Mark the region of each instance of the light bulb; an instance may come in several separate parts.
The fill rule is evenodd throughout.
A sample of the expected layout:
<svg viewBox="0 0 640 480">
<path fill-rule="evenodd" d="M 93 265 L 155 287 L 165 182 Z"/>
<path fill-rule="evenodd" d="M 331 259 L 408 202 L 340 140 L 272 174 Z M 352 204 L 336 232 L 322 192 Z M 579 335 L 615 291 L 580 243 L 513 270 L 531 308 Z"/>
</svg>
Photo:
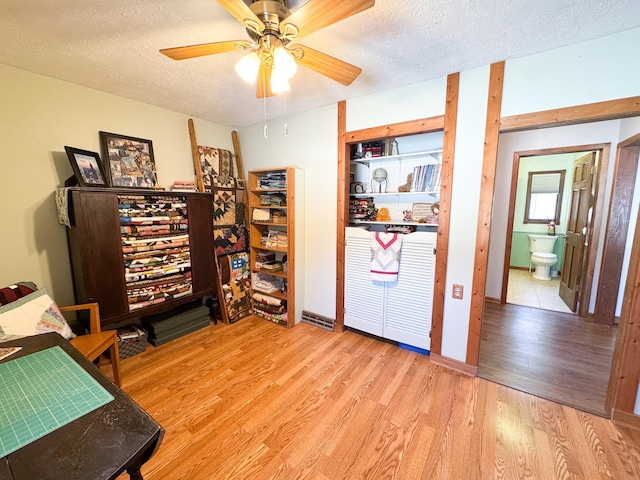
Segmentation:
<svg viewBox="0 0 640 480">
<path fill-rule="evenodd" d="M 274 67 L 284 78 L 288 80 L 294 76 L 297 70 L 297 64 L 292 56 L 285 48 L 281 47 L 276 47 L 273 54 L 274 62 Z"/>
<path fill-rule="evenodd" d="M 274 67 L 271 74 L 271 91 L 275 94 L 286 92 L 290 91 L 290 86 L 288 80 L 288 78 L 283 75 L 281 71 Z"/>
<path fill-rule="evenodd" d="M 241 78 L 248 83 L 254 83 L 257 77 L 258 72 L 260 64 L 260 59 L 258 55 L 254 50 L 252 52 L 243 57 L 236 63 L 235 68 L 236 71 Z"/>
</svg>

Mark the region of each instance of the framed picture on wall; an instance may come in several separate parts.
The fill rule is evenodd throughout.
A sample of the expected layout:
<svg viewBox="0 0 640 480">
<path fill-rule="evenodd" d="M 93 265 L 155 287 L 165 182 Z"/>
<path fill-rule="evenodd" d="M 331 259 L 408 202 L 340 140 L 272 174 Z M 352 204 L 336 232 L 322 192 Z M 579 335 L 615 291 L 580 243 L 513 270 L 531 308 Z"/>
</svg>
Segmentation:
<svg viewBox="0 0 640 480">
<path fill-rule="evenodd" d="M 116 134 L 99 131 L 102 152 L 111 186 L 126 188 L 157 188 L 157 177 L 152 142 L 149 140 Z"/>
<path fill-rule="evenodd" d="M 100 157 L 99 153 L 84 150 L 68 146 L 64 146 L 65 150 L 74 172 L 77 181 L 80 186 L 107 187 L 108 185 L 107 180 Z"/>
</svg>

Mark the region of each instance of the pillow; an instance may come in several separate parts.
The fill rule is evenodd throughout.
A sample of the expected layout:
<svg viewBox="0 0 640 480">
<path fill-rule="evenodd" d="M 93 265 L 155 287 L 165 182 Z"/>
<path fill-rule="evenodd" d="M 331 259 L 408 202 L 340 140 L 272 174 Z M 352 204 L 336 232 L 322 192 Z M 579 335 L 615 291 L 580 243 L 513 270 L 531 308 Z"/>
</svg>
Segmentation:
<svg viewBox="0 0 640 480">
<path fill-rule="evenodd" d="M 37 288 L 35 284 L 31 282 L 20 282 L 0 289 L 0 306 L 5 305 L 14 301 L 37 290 Z"/>
<path fill-rule="evenodd" d="M 27 295 L 0 308 L 0 341 L 49 332 L 56 332 L 68 339 L 75 336 L 56 304 L 49 295 L 47 290 L 43 288 Z"/>
</svg>

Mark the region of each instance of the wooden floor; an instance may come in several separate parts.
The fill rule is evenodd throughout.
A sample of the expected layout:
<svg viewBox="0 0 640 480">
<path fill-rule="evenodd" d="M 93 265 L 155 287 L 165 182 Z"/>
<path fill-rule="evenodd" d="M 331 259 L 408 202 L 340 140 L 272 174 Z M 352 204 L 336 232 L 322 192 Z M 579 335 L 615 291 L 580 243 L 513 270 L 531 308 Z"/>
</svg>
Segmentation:
<svg viewBox="0 0 640 480">
<path fill-rule="evenodd" d="M 487 301 L 482 326 L 478 375 L 483 378 L 599 415 L 606 415 L 604 407 L 617 329 L 582 319 L 576 315 L 556 312 L 515 305 L 502 305 Z"/>
<path fill-rule="evenodd" d="M 165 427 L 166 434 L 157 454 L 141 469 L 146 480 L 196 479 L 315 479 L 319 480 L 444 479 L 640 479 L 640 432 L 617 428 L 611 421 L 478 378 L 470 378 L 432 363 L 429 357 L 351 332 L 333 333 L 302 323 L 290 330 L 250 316 L 233 325 L 217 324 L 122 362 L 123 389 Z"/>
</svg>

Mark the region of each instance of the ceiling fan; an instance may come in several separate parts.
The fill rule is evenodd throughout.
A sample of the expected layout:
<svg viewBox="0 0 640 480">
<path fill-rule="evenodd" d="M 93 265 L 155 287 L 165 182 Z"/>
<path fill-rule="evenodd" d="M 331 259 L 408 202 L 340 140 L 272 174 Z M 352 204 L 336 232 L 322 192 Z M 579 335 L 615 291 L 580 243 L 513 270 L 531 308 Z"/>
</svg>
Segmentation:
<svg viewBox="0 0 640 480">
<path fill-rule="evenodd" d="M 299 38 L 370 8 L 375 4 L 375 0 L 310 0 L 292 13 L 290 13 L 287 0 L 256 0 L 249 6 L 242 0 L 217 0 L 223 7 L 244 25 L 251 40 L 234 40 L 171 48 L 161 49 L 161 53 L 175 60 L 180 60 L 238 50 L 249 51 L 236 65 L 236 70 L 244 80 L 251 82 L 257 79 L 256 97 L 265 98 L 290 89 L 288 80 L 294 75 L 298 64 L 307 67 L 344 85 L 350 85 L 362 71 L 360 68 L 295 42 Z"/>
</svg>

